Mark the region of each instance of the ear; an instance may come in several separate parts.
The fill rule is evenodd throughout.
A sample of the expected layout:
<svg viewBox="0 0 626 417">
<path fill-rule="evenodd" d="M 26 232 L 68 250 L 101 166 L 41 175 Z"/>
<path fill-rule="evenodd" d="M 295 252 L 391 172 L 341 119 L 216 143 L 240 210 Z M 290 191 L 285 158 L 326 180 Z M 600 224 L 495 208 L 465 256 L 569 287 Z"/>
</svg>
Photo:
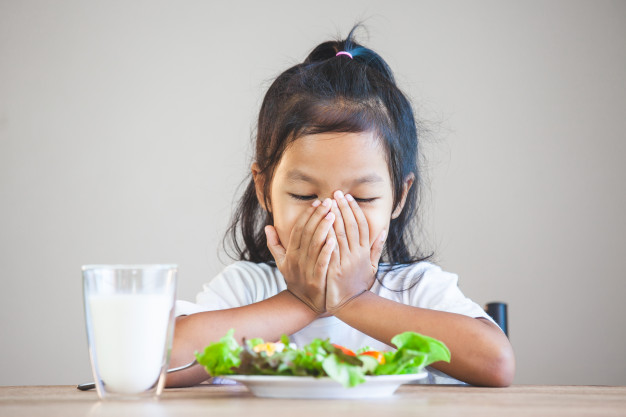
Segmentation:
<svg viewBox="0 0 626 417">
<path fill-rule="evenodd" d="M 398 217 L 401 213 L 405 204 L 408 193 L 414 181 L 415 177 L 413 173 L 410 173 L 405 179 L 404 181 L 402 195 L 400 201 L 393 211 L 391 218 L 394 219 Z"/>
<path fill-rule="evenodd" d="M 266 211 L 268 210 L 265 203 L 265 196 L 264 192 L 265 178 L 261 172 L 260 168 L 255 161 L 252 165 L 251 169 L 253 177 L 257 199 L 261 207 Z"/>
</svg>

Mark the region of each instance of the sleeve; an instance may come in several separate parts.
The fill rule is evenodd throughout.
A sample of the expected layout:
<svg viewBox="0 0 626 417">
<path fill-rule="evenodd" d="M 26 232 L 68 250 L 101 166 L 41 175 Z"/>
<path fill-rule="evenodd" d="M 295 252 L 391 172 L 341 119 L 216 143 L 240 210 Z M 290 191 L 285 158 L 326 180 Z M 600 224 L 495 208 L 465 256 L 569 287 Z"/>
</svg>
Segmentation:
<svg viewBox="0 0 626 417">
<path fill-rule="evenodd" d="M 189 315 L 201 312 L 207 311 L 206 308 L 191 302 L 183 300 L 176 300 L 175 305 L 175 317 Z"/>
<path fill-rule="evenodd" d="M 482 307 L 464 295 L 458 286 L 458 275 L 443 271 L 440 267 L 431 264 L 429 268 L 420 272 L 423 274 L 419 283 L 410 294 L 410 304 L 419 307 L 465 315 L 474 318 L 485 318 L 495 323 L 491 317 L 486 313 Z"/>
<path fill-rule="evenodd" d="M 196 295 L 196 304 L 185 301 L 176 301 L 176 316 L 192 314 L 207 311 L 213 311 L 244 306 L 261 301 L 272 296 L 285 289 L 286 285 L 282 276 L 277 269 L 265 264 L 256 264 L 251 262 L 239 261 L 227 267 L 209 282 L 203 285 L 203 290 Z"/>
</svg>

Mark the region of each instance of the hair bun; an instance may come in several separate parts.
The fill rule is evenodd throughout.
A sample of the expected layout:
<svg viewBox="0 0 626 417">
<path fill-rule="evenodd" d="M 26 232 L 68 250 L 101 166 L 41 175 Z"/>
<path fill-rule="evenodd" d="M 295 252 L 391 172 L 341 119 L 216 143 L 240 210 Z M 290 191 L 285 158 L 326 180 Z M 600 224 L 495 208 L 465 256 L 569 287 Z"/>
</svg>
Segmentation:
<svg viewBox="0 0 626 417">
<path fill-rule="evenodd" d="M 342 50 L 351 54 L 354 60 L 375 70 L 381 74 L 386 79 L 395 84 L 395 80 L 391 69 L 382 57 L 372 50 L 361 45 L 355 41 L 355 31 L 363 25 L 357 24 L 351 30 L 345 40 L 330 41 L 324 42 L 317 46 L 307 57 L 304 61 L 305 65 L 311 64 L 337 58 L 336 54 Z"/>
<path fill-rule="evenodd" d="M 335 57 L 336 53 L 340 51 L 341 41 L 327 41 L 317 46 L 307 57 L 304 62 L 304 64 L 310 64 L 318 62 L 326 61 L 328 59 Z"/>
</svg>

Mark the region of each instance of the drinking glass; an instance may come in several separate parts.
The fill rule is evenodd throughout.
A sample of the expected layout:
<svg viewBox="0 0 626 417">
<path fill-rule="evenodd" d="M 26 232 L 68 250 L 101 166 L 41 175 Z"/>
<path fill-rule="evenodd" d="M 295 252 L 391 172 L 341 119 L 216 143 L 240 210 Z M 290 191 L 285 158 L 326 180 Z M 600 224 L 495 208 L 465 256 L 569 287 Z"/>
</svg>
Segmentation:
<svg viewBox="0 0 626 417">
<path fill-rule="evenodd" d="M 102 399 L 129 399 L 159 396 L 164 388 L 173 337 L 177 265 L 86 265 L 82 267 L 85 315 L 89 349 L 93 375 L 98 395 Z"/>
</svg>

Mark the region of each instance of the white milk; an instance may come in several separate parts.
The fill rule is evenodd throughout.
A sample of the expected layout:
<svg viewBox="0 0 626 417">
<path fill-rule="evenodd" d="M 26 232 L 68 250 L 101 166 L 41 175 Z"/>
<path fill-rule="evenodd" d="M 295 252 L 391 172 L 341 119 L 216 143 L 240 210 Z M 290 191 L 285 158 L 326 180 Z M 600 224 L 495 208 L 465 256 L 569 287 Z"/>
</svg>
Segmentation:
<svg viewBox="0 0 626 417">
<path fill-rule="evenodd" d="M 164 295 L 138 294 L 120 294 L 122 295 L 89 296 L 89 302 L 96 359 L 100 377 L 109 391 L 123 393 L 139 393 L 149 389 L 157 382 L 163 362 L 169 316 L 172 305 L 172 298 Z"/>
</svg>

